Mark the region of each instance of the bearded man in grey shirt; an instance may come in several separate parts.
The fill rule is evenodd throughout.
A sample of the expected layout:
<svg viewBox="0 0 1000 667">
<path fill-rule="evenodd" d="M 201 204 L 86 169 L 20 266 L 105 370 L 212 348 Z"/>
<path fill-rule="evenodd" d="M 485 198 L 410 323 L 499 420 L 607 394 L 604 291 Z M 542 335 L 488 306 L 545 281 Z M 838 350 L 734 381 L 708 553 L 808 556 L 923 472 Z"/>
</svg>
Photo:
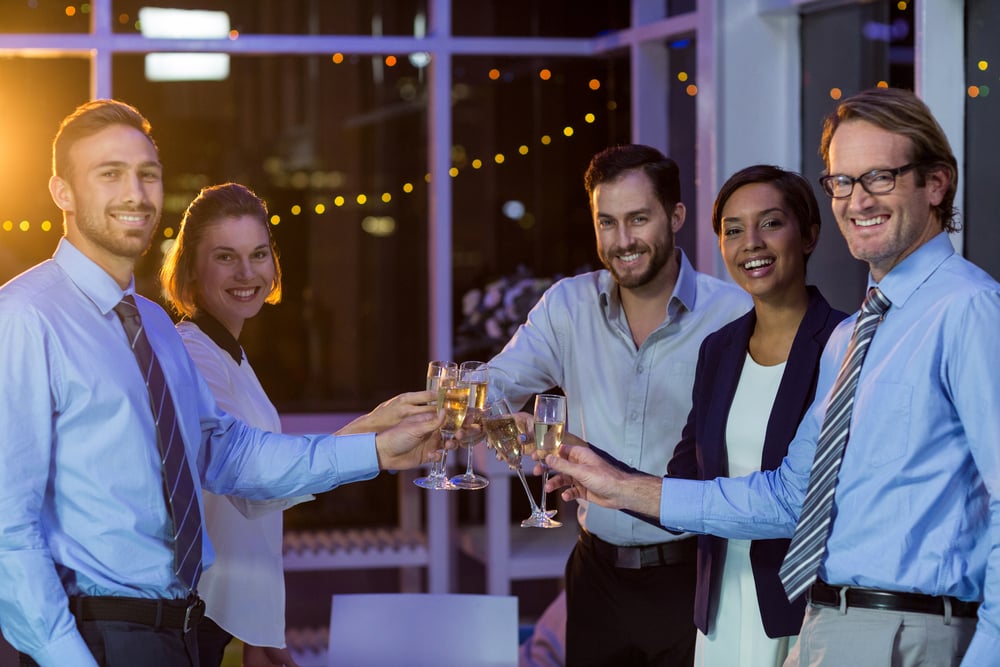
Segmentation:
<svg viewBox="0 0 1000 667">
<path fill-rule="evenodd" d="M 690 411 L 695 367 L 703 338 L 750 309 L 750 298 L 739 288 L 695 271 L 673 239 L 685 220 L 677 164 L 653 148 L 634 144 L 607 148 L 593 157 L 585 175 L 598 253 L 606 269 L 560 280 L 545 293 L 506 347 L 489 363 L 512 405 L 521 406 L 531 395 L 558 386 L 567 396 L 567 428 L 589 442 L 605 444 L 613 457 L 639 470 L 662 475 Z M 687 535 L 674 535 L 620 512 L 581 502 L 578 511 L 581 534 L 566 567 L 567 616 L 566 665 L 625 665 L 691 666 L 696 635 L 693 620 L 696 542 Z"/>
</svg>

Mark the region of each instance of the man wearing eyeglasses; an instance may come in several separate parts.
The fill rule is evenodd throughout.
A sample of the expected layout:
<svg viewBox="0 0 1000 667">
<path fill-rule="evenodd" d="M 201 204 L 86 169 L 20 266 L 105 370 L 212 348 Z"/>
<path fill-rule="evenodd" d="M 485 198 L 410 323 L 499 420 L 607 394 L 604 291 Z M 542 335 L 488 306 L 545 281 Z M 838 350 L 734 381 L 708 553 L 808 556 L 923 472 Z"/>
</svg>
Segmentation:
<svg viewBox="0 0 1000 667">
<path fill-rule="evenodd" d="M 789 538 L 793 540 L 780 572 L 790 597 L 805 589 L 811 600 L 798 642 L 784 666 L 979 666 L 999 664 L 1000 630 L 1000 379 L 993 366 L 1000 357 L 1000 284 L 954 252 L 947 233 L 957 228 L 953 204 L 958 179 L 957 164 L 947 140 L 928 108 L 910 92 L 877 88 L 844 100 L 826 120 L 820 149 L 828 170 L 820 180 L 852 254 L 870 265 L 869 294 L 858 318 L 849 318 L 832 334 L 823 356 L 816 398 L 778 470 L 704 482 L 661 478 L 615 469 L 586 447 L 567 445 L 547 462 L 558 472 L 548 489 L 569 485 L 563 496 L 657 517 L 664 527 L 731 538 Z"/>
</svg>

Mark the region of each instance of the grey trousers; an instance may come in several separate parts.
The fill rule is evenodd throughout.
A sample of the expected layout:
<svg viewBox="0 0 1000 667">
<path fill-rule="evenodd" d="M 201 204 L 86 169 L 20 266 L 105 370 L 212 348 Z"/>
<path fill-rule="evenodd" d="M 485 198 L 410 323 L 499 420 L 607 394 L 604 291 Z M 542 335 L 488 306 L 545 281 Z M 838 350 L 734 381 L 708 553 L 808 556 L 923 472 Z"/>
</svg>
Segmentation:
<svg viewBox="0 0 1000 667">
<path fill-rule="evenodd" d="M 844 612 L 832 607 L 816 607 L 809 604 L 798 640 L 784 663 L 784 667 L 957 667 L 972 639 L 977 622 L 977 618 L 952 618 L 946 625 L 944 616 L 930 614 L 849 608 Z"/>
</svg>

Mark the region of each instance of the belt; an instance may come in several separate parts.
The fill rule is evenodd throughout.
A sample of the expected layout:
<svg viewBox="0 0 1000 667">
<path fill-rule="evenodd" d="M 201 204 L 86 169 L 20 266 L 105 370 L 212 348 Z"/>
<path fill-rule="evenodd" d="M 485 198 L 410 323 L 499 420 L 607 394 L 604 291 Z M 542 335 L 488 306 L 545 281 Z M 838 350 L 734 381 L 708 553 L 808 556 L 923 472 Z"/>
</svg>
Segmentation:
<svg viewBox="0 0 1000 667">
<path fill-rule="evenodd" d="M 620 546 L 609 543 L 584 530 L 580 530 L 579 541 L 601 559 L 618 568 L 632 569 L 688 563 L 695 563 L 697 553 L 697 541 L 691 537 L 675 541 L 648 545 L 632 546 Z"/>
<path fill-rule="evenodd" d="M 196 594 L 184 599 L 151 599 L 111 596 L 75 596 L 70 598 L 70 610 L 78 621 L 123 621 L 147 625 L 155 628 L 180 629 L 185 633 L 195 627 L 204 615 L 205 603 Z"/>
<path fill-rule="evenodd" d="M 962 601 L 948 596 L 939 597 L 913 593 L 894 592 L 875 589 L 833 586 L 818 580 L 810 588 L 810 601 L 817 606 L 842 608 L 851 607 L 868 609 L 922 613 L 955 617 L 972 618 L 977 616 L 979 603 Z"/>
</svg>

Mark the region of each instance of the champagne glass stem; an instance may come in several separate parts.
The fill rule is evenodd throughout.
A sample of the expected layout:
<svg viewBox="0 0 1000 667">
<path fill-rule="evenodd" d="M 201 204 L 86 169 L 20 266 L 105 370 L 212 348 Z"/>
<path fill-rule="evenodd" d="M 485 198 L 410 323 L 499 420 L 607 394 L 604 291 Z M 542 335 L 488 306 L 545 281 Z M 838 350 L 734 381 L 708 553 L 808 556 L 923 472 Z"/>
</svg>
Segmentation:
<svg viewBox="0 0 1000 667">
<path fill-rule="evenodd" d="M 540 511 L 538 506 L 534 499 L 530 489 L 527 483 L 522 469 L 519 464 L 515 469 L 515 470 L 523 486 L 530 503 L 532 514 L 536 514 Z"/>
<path fill-rule="evenodd" d="M 467 466 L 465 474 L 466 476 L 471 478 L 474 474 L 473 469 L 473 449 L 474 445 L 467 446 Z"/>
<path fill-rule="evenodd" d="M 437 474 L 441 476 L 445 476 L 446 466 L 446 461 L 448 450 L 445 448 L 441 450 L 441 456 L 440 461 L 436 462 L 437 466 Z"/>
<path fill-rule="evenodd" d="M 544 469 L 542 481 L 541 502 L 541 511 L 544 515 L 546 512 L 546 506 L 547 494 L 545 488 L 549 475 L 549 470 L 548 466 L 544 466 Z"/>
<path fill-rule="evenodd" d="M 444 451 L 442 450 L 438 450 L 442 452 L 442 458 L 438 460 L 433 461 L 432 464 L 430 476 L 435 477 L 443 475 L 443 469 L 442 467 L 443 463 Z"/>
</svg>

